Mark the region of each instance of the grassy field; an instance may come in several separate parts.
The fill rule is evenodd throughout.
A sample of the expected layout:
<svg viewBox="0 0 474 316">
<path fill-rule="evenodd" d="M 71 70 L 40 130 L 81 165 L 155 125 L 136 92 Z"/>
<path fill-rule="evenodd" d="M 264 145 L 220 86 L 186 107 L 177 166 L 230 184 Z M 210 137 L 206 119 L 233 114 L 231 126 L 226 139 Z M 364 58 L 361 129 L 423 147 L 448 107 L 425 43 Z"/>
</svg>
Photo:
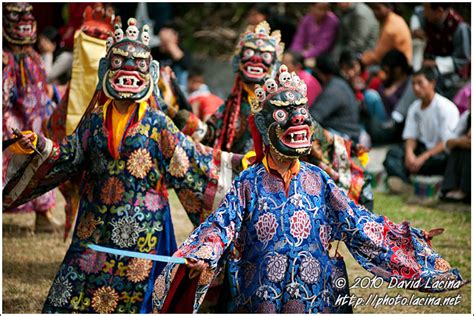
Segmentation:
<svg viewBox="0 0 474 316">
<path fill-rule="evenodd" d="M 70 240 L 63 242 L 61 234 L 51 235 L 34 235 L 32 229 L 34 222 L 34 214 L 15 215 L 3 214 L 3 275 L 2 300 L 4 313 L 39 313 L 54 276 L 62 260 Z M 444 205 L 437 208 L 413 206 L 407 205 L 402 198 L 377 193 L 375 199 L 375 208 L 379 214 L 385 215 L 395 222 L 399 222 L 408 219 L 413 226 L 428 229 L 442 227 L 446 229 L 444 233 L 433 240 L 433 246 L 438 251 L 455 267 L 459 269 L 464 278 L 471 279 L 471 223 L 470 208 Z M 422 297 L 426 296 L 441 297 L 461 295 L 460 303 L 454 306 L 419 306 L 382 305 L 375 309 L 370 306 L 360 306 L 354 309 L 354 313 L 470 313 L 471 305 L 471 286 L 469 283 L 460 290 L 441 294 L 423 294 L 411 291 L 387 289 L 385 285 L 378 289 L 355 289 L 350 292 L 355 296 L 368 298 L 371 293 L 381 296 L 388 294 L 391 298 L 397 295 Z M 179 243 L 188 235 L 192 227 L 174 194 L 170 194 L 175 232 Z M 349 279 L 352 284 L 357 276 L 370 276 L 355 261 L 343 246 L 343 253 L 349 273 Z M 62 208 L 63 203 L 61 199 L 55 212 L 57 217 L 63 219 Z"/>
</svg>

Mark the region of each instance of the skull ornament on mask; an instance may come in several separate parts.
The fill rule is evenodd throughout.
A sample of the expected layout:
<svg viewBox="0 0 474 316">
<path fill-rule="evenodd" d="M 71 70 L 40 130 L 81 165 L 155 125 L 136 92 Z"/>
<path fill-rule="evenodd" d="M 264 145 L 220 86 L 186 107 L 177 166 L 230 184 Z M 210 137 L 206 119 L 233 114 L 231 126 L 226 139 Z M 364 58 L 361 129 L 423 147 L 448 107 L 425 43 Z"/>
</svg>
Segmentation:
<svg viewBox="0 0 474 316">
<path fill-rule="evenodd" d="M 280 75 L 285 73 L 290 76 L 279 76 L 278 82 L 269 78 L 265 83 L 266 95 L 263 101 L 260 101 L 259 107 L 253 110 L 255 117 L 255 123 L 262 137 L 265 144 L 270 146 L 281 156 L 287 158 L 297 158 L 301 156 L 309 154 L 315 127 L 311 116 L 308 109 L 307 99 L 304 94 L 305 90 L 302 86 L 302 81 L 290 80 L 288 78 L 293 79 L 295 75 L 290 75 L 284 68 L 279 71 Z M 269 94 L 269 90 L 273 91 Z"/>
<path fill-rule="evenodd" d="M 255 90 L 255 94 L 257 98 L 260 102 L 263 102 L 266 96 L 266 92 L 265 91 L 262 87 L 258 85 Z"/>
<path fill-rule="evenodd" d="M 27 3 L 3 3 L 3 35 L 7 42 L 16 45 L 30 45 L 35 43 L 37 34 L 36 31 L 36 21 L 32 13 L 33 7 Z"/>
<path fill-rule="evenodd" d="M 109 98 L 120 99 L 134 100 L 138 102 L 148 99 L 153 91 L 153 84 L 150 72 L 150 65 L 152 62 L 152 58 L 149 46 L 145 43 L 138 40 L 138 30 L 135 19 L 132 18 L 128 20 L 128 26 L 125 37 L 123 37 L 123 32 L 116 24 L 115 36 L 115 40 L 108 50 L 106 56 L 108 67 L 103 77 L 102 87 L 104 92 Z M 142 30 L 142 34 L 147 33 L 148 26 L 144 26 Z"/>
<path fill-rule="evenodd" d="M 263 21 L 255 27 L 255 31 L 251 26 L 245 33 L 241 34 L 239 43 L 236 48 L 234 59 L 234 63 L 238 64 L 236 70 L 241 76 L 242 80 L 246 83 L 258 83 L 263 84 L 266 76 L 271 75 L 274 67 L 279 64 L 283 50 L 284 44 L 280 42 L 281 35 L 279 31 L 275 31 L 270 34 L 270 28 L 267 22 Z"/>
</svg>

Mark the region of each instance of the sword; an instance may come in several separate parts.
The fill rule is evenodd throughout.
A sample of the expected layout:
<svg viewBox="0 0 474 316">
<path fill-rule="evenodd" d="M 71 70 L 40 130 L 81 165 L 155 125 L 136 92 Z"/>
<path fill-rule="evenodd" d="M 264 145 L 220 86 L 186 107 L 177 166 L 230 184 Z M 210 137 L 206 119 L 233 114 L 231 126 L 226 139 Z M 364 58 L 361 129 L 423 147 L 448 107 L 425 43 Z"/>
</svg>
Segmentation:
<svg viewBox="0 0 474 316">
<path fill-rule="evenodd" d="M 145 259 L 162 262 L 170 263 L 185 264 L 186 262 L 185 258 L 159 255 L 144 253 L 132 251 L 122 250 L 117 249 L 113 248 L 105 247 L 93 244 L 88 244 L 88 248 L 96 251 L 101 252 L 123 256 L 138 258 Z"/>
</svg>

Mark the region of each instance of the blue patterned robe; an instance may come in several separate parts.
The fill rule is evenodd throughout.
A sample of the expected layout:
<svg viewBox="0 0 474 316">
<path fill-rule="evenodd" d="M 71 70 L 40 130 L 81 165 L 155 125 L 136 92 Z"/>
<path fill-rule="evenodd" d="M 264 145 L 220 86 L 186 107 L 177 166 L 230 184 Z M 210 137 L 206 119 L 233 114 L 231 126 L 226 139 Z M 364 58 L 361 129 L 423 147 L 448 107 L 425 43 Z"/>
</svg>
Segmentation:
<svg viewBox="0 0 474 316">
<path fill-rule="evenodd" d="M 421 279 L 421 286 L 429 279 L 453 279 L 464 283 L 457 269 L 453 269 L 433 249 L 425 231 L 411 227 L 405 222 L 398 225 L 355 204 L 340 190 L 325 172 L 311 164 L 301 163 L 300 171 L 291 181 L 288 196 L 284 192 L 282 179 L 268 172 L 262 163 L 243 171 L 236 180 L 219 208 L 189 236 L 175 255 L 204 260 L 209 266 L 195 280 L 195 293 L 192 310 L 197 311 L 214 276 L 225 263 L 228 288 L 227 312 L 299 313 L 336 312 L 335 304 L 339 290 L 337 285 L 343 273 L 335 264 L 328 251 L 330 241 L 343 240 L 355 259 L 368 271 L 387 280 L 393 277 L 400 279 Z M 178 278 L 184 266 L 169 264 L 157 279 L 153 296 L 153 307 L 155 312 L 173 312 L 168 307 L 171 300 L 174 305 L 181 303 L 166 295 L 175 288 L 174 278 Z"/>
<path fill-rule="evenodd" d="M 177 250 L 167 196 L 166 186 L 173 187 L 195 226 L 211 212 L 213 198 L 216 194 L 218 170 L 211 162 L 218 152 L 199 144 L 195 144 L 190 138 L 179 132 L 171 120 L 160 111 L 148 107 L 137 107 L 137 112 L 143 111 L 142 118 L 130 123 L 119 149 L 120 157 L 115 161 L 108 146 L 111 134 L 104 119 L 104 108 L 100 107 L 87 117 L 78 130 L 58 144 L 44 138 L 40 139 L 40 146 L 43 156 L 16 156 L 16 163 L 21 169 L 11 171 L 10 180 L 4 189 L 4 208 L 18 205 L 53 188 L 77 173 L 85 171 L 81 187 L 81 199 L 72 241 L 54 281 L 44 306 L 43 312 L 79 313 L 132 313 L 149 311 L 151 295 L 154 279 L 166 264 L 149 260 L 125 257 L 97 252 L 87 248 L 87 244 L 91 243 L 113 248 L 171 256 Z M 226 164 L 230 166 L 232 161 L 226 160 Z"/>
</svg>

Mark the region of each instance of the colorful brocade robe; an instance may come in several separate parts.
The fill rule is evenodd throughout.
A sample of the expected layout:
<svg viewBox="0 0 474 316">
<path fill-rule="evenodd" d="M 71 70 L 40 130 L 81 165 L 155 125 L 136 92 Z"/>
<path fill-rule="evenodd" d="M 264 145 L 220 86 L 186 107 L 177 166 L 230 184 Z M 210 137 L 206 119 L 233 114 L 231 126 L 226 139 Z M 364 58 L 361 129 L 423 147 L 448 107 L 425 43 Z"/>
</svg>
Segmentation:
<svg viewBox="0 0 474 316">
<path fill-rule="evenodd" d="M 227 313 L 309 313 L 338 311 L 335 305 L 338 295 L 338 281 L 344 275 L 329 255 L 329 242 L 336 240 L 344 241 L 355 259 L 368 271 L 387 280 L 393 277 L 405 280 L 419 279 L 422 287 L 428 279 L 458 280 L 464 283 L 457 269 L 452 269 L 447 261 L 434 251 L 425 231 L 411 227 L 407 223 L 395 224 L 385 217 L 374 214 L 350 200 L 320 168 L 303 162 L 299 172 L 291 181 L 288 197 L 284 192 L 282 179 L 268 172 L 263 164 L 258 164 L 244 171 L 235 179 L 231 188 L 222 203 L 189 237 L 177 251 L 176 256 L 204 260 L 209 266 L 198 277 L 188 278 L 188 268 L 170 263 L 156 280 L 153 296 L 153 312 L 197 312 L 211 283 L 221 268 L 225 265 L 227 289 L 220 291 L 228 294 L 224 300 Z"/>
<path fill-rule="evenodd" d="M 17 156 L 9 172 L 9 180 L 4 189 L 4 208 L 16 206 L 54 187 L 80 172 L 84 172 L 80 193 L 80 204 L 72 241 L 53 283 L 43 309 L 47 313 L 129 313 L 148 312 L 151 307 L 151 297 L 154 279 L 165 265 L 164 263 L 97 252 L 87 248 L 89 243 L 118 249 L 171 256 L 176 251 L 176 245 L 167 194 L 166 186 L 174 188 L 193 223 L 197 225 L 211 212 L 213 199 L 218 197 L 223 179 L 220 167 L 212 165 L 213 156 L 222 156 L 222 166 L 235 166 L 234 156 L 194 143 L 190 138 L 179 132 L 171 120 L 160 111 L 141 104 L 137 109 L 138 121 L 130 123 L 121 143 L 118 160 L 113 158 L 109 146 L 111 134 L 110 125 L 104 118 L 109 108 L 105 106 L 96 109 L 87 117 L 76 131 L 58 144 L 42 137 L 38 144 L 43 156 Z M 227 170 L 229 187 L 232 179 L 232 170 Z"/>
<path fill-rule="evenodd" d="M 57 104 L 48 96 L 48 89 L 46 81 L 46 75 L 43 62 L 40 55 L 32 48 L 26 52 L 17 54 L 6 48 L 3 49 L 3 60 L 2 89 L 3 97 L 2 101 L 3 119 L 2 124 L 3 132 L 2 139 L 5 140 L 13 138 L 12 128 L 16 128 L 20 130 L 31 130 L 40 135 L 43 134 L 42 127 L 43 121 L 47 119 Z M 30 202 L 15 209 L 11 209 L 10 212 L 45 212 L 55 206 L 55 194 L 53 191 L 45 194 Z M 3 166 L 7 165 L 10 159 L 10 155 L 6 152 L 3 156 Z M 5 179 L 5 168 L 3 168 L 3 179 Z"/>
</svg>

